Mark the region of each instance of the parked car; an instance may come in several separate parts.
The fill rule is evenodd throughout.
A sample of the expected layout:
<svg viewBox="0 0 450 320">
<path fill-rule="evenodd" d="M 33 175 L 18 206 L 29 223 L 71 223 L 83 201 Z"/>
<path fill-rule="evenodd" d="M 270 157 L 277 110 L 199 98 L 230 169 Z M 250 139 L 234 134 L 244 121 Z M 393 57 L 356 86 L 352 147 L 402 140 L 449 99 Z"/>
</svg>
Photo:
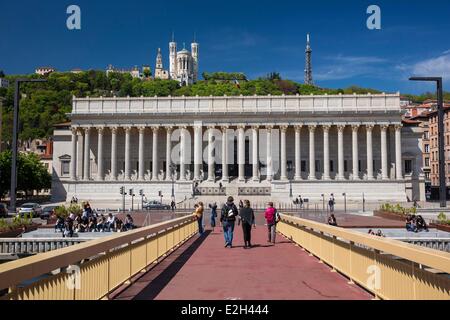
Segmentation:
<svg viewBox="0 0 450 320">
<path fill-rule="evenodd" d="M 55 213 L 55 209 L 59 207 L 57 206 L 47 206 L 45 207 L 44 207 L 40 216 L 41 219 L 48 219 Z"/>
<path fill-rule="evenodd" d="M 143 204 L 144 209 L 149 210 L 169 210 L 171 209 L 170 205 L 163 204 L 160 202 L 155 200 L 153 201 L 148 202 Z"/>
<path fill-rule="evenodd" d="M 0 217 L 4 217 L 4 218 L 8 217 L 8 209 L 6 204 L 2 203 L 0 203 Z"/>
<path fill-rule="evenodd" d="M 33 218 L 35 217 L 39 217 L 42 213 L 43 212 L 42 208 L 39 204 L 35 203 L 24 203 L 19 210 L 19 216 L 24 217 L 25 215 L 29 215 L 31 213 Z"/>
</svg>

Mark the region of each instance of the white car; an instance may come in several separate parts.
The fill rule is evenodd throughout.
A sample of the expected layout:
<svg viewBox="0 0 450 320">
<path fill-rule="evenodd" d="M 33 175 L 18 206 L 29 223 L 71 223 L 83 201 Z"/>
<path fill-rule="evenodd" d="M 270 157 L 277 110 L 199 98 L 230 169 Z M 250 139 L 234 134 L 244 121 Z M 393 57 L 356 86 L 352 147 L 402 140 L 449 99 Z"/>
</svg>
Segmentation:
<svg viewBox="0 0 450 320">
<path fill-rule="evenodd" d="M 25 215 L 29 216 L 31 212 L 33 218 L 34 217 L 40 217 L 43 211 L 42 207 L 39 204 L 35 203 L 24 203 L 19 210 L 19 215 L 20 217 L 24 217 Z"/>
</svg>

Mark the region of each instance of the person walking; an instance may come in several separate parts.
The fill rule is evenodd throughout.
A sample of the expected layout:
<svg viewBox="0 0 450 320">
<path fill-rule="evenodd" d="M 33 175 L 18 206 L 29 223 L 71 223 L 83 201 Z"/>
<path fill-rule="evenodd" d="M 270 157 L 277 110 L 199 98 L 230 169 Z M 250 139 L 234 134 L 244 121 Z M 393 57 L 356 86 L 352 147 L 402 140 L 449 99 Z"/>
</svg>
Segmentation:
<svg viewBox="0 0 450 320">
<path fill-rule="evenodd" d="M 217 204 L 214 202 L 213 204 L 209 204 L 209 207 L 211 210 L 210 222 L 211 226 L 213 232 L 216 225 L 217 209 Z"/>
<path fill-rule="evenodd" d="M 242 226 L 244 238 L 244 248 L 250 248 L 252 247 L 251 242 L 251 232 L 252 224 L 255 228 L 255 217 L 254 212 L 250 205 L 250 201 L 248 200 L 244 200 L 244 207 L 240 209 L 239 215 L 240 219 L 242 222 Z"/>
<path fill-rule="evenodd" d="M 239 213 L 232 196 L 229 196 L 226 203 L 222 206 L 220 221 L 222 224 L 224 234 L 225 242 L 225 248 L 228 247 L 232 248 L 233 235 L 236 217 Z"/>
<path fill-rule="evenodd" d="M 271 243 L 275 244 L 276 232 L 276 223 L 277 223 L 279 219 L 279 215 L 273 205 L 273 202 L 268 202 L 267 207 L 265 211 L 265 217 L 268 229 L 268 242 Z"/>
<path fill-rule="evenodd" d="M 199 234 L 200 236 L 203 235 L 204 232 L 203 227 L 203 215 L 204 207 L 203 202 L 199 202 L 194 206 L 195 210 L 193 214 L 196 218 L 198 223 Z"/>
</svg>

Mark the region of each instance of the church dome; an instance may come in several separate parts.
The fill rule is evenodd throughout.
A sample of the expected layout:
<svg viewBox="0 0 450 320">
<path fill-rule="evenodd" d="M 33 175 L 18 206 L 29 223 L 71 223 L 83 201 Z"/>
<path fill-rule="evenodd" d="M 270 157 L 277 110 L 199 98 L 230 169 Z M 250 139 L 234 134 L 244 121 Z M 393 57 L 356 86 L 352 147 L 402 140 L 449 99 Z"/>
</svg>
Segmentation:
<svg viewBox="0 0 450 320">
<path fill-rule="evenodd" d="M 188 50 L 184 49 L 180 51 L 176 54 L 181 55 L 190 55 L 190 52 Z"/>
</svg>

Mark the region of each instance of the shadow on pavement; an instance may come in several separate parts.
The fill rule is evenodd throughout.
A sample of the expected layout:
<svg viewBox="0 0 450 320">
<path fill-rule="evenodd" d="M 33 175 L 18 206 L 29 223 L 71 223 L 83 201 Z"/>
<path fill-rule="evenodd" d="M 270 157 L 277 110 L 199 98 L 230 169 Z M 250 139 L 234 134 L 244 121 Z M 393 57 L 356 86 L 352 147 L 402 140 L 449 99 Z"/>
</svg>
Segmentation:
<svg viewBox="0 0 450 320">
<path fill-rule="evenodd" d="M 209 235 L 211 231 L 207 229 L 202 236 L 195 235 L 194 237 L 198 237 L 197 239 L 172 261 L 171 261 L 169 265 L 165 266 L 163 271 L 146 285 L 132 300 L 153 300 L 165 287 L 185 264 L 197 249 L 206 239 Z M 180 248 L 173 252 L 172 255 L 176 254 L 179 249 L 184 250 Z M 164 264 L 165 260 L 160 263 Z M 167 259 L 171 258 L 170 257 L 166 258 Z M 150 273 L 153 271 L 151 269 Z"/>
</svg>

